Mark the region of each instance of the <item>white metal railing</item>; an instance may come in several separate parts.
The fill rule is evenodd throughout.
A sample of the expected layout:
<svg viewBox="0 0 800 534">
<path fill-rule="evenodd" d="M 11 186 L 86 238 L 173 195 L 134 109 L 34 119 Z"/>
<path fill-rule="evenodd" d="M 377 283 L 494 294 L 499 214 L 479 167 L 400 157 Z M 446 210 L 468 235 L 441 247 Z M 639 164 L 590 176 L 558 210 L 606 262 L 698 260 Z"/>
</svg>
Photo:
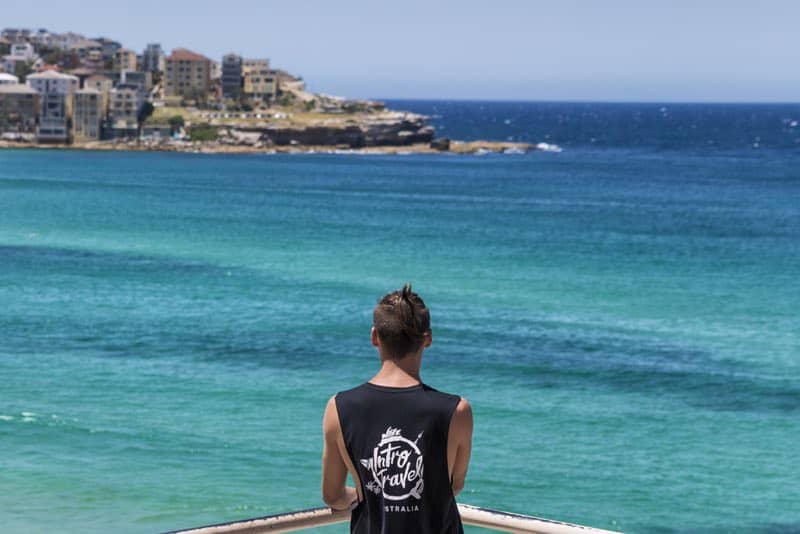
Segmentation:
<svg viewBox="0 0 800 534">
<path fill-rule="evenodd" d="M 329 508 L 322 507 L 233 522 L 206 526 L 177 531 L 169 534 L 254 534 L 287 532 L 345 522 L 350 518 L 350 510 L 336 511 Z M 512 513 L 492 510 L 458 503 L 459 511 L 464 524 L 506 532 L 544 534 L 618 534 L 611 531 Z"/>
</svg>

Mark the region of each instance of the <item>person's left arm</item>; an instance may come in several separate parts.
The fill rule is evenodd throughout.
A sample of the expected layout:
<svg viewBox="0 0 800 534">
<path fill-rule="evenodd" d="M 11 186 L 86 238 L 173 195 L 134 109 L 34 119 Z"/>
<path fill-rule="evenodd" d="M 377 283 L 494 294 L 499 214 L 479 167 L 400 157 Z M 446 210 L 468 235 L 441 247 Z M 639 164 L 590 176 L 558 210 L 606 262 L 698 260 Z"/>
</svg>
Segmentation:
<svg viewBox="0 0 800 534">
<path fill-rule="evenodd" d="M 324 442 L 322 462 L 322 496 L 325 503 L 332 508 L 337 510 L 349 508 L 357 499 L 356 489 L 345 485 L 348 470 L 340 451 L 339 442 L 341 438 L 341 428 L 334 396 L 332 397 L 326 407 L 323 419 L 323 428 Z"/>
</svg>

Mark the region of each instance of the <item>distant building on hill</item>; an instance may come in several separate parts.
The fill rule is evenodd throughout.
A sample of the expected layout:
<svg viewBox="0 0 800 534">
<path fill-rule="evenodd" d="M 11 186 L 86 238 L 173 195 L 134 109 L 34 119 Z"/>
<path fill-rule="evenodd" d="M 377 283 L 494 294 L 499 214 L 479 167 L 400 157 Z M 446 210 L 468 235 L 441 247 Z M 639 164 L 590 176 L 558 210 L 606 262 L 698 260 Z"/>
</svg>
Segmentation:
<svg viewBox="0 0 800 534">
<path fill-rule="evenodd" d="M 73 116 L 72 125 L 73 137 L 75 141 L 98 140 L 101 135 L 101 128 L 103 120 L 103 99 L 102 95 L 98 90 L 91 88 L 84 88 L 73 93 Z"/>
<path fill-rule="evenodd" d="M 6 28 L 0 33 L 0 37 L 4 38 L 13 43 L 16 42 L 26 42 L 30 39 L 31 31 L 28 29 Z"/>
<path fill-rule="evenodd" d="M 55 39 L 53 34 L 44 28 L 40 28 L 33 33 L 30 37 L 30 42 L 37 48 L 41 47 L 52 48 L 56 47 Z"/>
<path fill-rule="evenodd" d="M 124 48 L 120 48 L 114 53 L 113 60 L 113 70 L 119 72 L 134 71 L 138 71 L 137 58 L 136 54 L 134 51 Z"/>
<path fill-rule="evenodd" d="M 218 83 L 221 78 L 222 74 L 222 67 L 221 63 L 216 61 L 210 60 L 210 73 L 209 75 L 211 80 L 217 80 Z"/>
<path fill-rule="evenodd" d="M 245 59 L 242 64 L 243 91 L 244 97 L 254 103 L 268 103 L 276 98 L 278 89 L 277 78 L 275 71 L 271 70 L 269 59 L 264 58 L 262 59 Z"/>
<path fill-rule="evenodd" d="M 104 64 L 104 69 L 112 65 L 114 61 L 116 52 L 122 48 L 122 44 L 119 42 L 109 38 L 104 37 L 94 38 L 93 40 L 101 44 L 101 53 Z"/>
<path fill-rule="evenodd" d="M 12 43 L 10 50 L 10 54 L 21 58 L 26 61 L 32 61 L 36 57 L 36 53 L 33 45 L 27 42 Z"/>
<path fill-rule="evenodd" d="M 145 72 L 156 73 L 165 71 L 165 55 L 159 43 L 148 43 L 142 55 L 142 61 L 141 70 Z"/>
<path fill-rule="evenodd" d="M 104 69 L 105 65 L 105 61 L 103 55 L 103 44 L 98 41 L 83 39 L 70 46 L 69 51 L 75 55 L 79 61 L 80 65 L 93 71 L 100 71 Z"/>
<path fill-rule="evenodd" d="M 88 58 L 92 53 L 96 53 L 101 60 L 102 56 L 103 47 L 102 43 L 93 40 L 83 39 L 76 42 L 69 47 L 70 51 L 76 54 L 78 58 L 82 61 Z"/>
<path fill-rule="evenodd" d="M 57 47 L 63 50 L 70 50 L 72 46 L 82 41 L 86 40 L 85 36 L 72 32 L 66 32 L 53 36 L 53 41 Z"/>
<path fill-rule="evenodd" d="M 186 49 L 179 48 L 173 50 L 172 54 L 166 59 L 166 67 L 163 80 L 165 96 L 170 97 L 180 96 L 185 99 L 190 99 L 202 104 L 206 102 L 210 85 L 211 67 L 211 61 L 206 57 Z"/>
<path fill-rule="evenodd" d="M 105 119 L 108 115 L 110 96 L 114 83 L 112 79 L 101 74 L 96 74 L 84 80 L 83 88 L 88 89 L 92 89 L 98 91 L 101 96 L 101 105 L 102 115 Z"/>
<path fill-rule="evenodd" d="M 144 101 L 141 96 L 138 86 L 131 84 L 120 84 L 113 89 L 110 94 L 110 104 L 109 111 L 111 127 L 115 137 L 126 137 L 131 136 L 132 131 L 134 136 L 137 125 L 137 116 L 140 108 Z"/>
<path fill-rule="evenodd" d="M 11 45 L 9 54 L 3 56 L 2 66 L 5 71 L 12 74 L 18 71 L 18 64 L 22 64 L 30 67 L 34 67 L 42 63 L 31 44 L 26 42 L 16 42 Z"/>
<path fill-rule="evenodd" d="M 37 139 L 41 142 L 69 142 L 69 124 L 72 108 L 72 95 L 79 87 L 79 81 L 77 77 L 53 71 L 47 71 L 29 75 L 27 79 L 28 84 L 40 94 L 40 109 Z"/>
<path fill-rule="evenodd" d="M 36 132 L 36 126 L 39 113 L 40 96 L 38 92 L 28 85 L 13 83 L 2 83 L 0 87 L 0 133 L 11 132 L 32 134 Z"/>
<path fill-rule="evenodd" d="M 105 71 L 104 75 L 112 80 L 114 87 L 118 86 L 122 84 L 136 86 L 140 94 L 140 99 L 145 100 L 149 99 L 151 88 L 152 90 L 152 75 L 150 72 L 132 71 Z"/>
<path fill-rule="evenodd" d="M 234 53 L 230 53 L 222 57 L 222 71 L 221 82 L 223 97 L 226 98 L 238 99 L 242 93 L 242 57 Z"/>
</svg>

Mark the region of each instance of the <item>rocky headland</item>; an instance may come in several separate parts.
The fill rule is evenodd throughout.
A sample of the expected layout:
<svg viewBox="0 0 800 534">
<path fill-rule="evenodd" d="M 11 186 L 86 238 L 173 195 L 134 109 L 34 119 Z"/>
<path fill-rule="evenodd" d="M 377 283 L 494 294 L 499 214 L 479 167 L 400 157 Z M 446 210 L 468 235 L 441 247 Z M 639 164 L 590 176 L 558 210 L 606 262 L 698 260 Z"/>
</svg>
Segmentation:
<svg viewBox="0 0 800 534">
<path fill-rule="evenodd" d="M 68 144 L 37 144 L 33 136 L 0 139 L 0 148 L 64 148 L 94 150 L 158 151 L 199 153 L 335 153 L 432 154 L 436 153 L 475 154 L 497 153 L 516 154 L 556 148 L 550 145 L 495 141 L 474 141 L 466 142 L 436 137 L 434 128 L 428 124 L 428 117 L 415 113 L 386 109 L 381 102 L 333 100 L 314 94 L 314 106 L 307 104 L 310 93 L 294 99 L 294 104 L 253 111 L 237 112 L 183 108 L 157 108 L 145 124 L 141 138 L 124 137 L 107 140 L 76 140 Z"/>
</svg>

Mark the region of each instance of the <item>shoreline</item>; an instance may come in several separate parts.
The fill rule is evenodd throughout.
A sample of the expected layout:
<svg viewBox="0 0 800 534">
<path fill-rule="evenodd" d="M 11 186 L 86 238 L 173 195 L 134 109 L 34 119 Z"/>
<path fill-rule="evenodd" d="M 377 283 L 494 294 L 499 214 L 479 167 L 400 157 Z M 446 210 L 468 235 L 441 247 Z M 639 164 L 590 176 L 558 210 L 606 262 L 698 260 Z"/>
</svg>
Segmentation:
<svg viewBox="0 0 800 534">
<path fill-rule="evenodd" d="M 138 144 L 134 141 L 96 141 L 65 144 L 45 144 L 7 141 L 0 141 L 0 149 L 117 151 L 130 152 L 171 152 L 203 154 L 304 154 L 406 155 L 429 154 L 483 155 L 488 154 L 523 154 L 534 151 L 545 151 L 553 145 L 545 146 L 514 142 L 484 141 L 453 141 L 448 144 L 447 149 L 438 148 L 430 143 L 417 143 L 406 145 L 387 145 L 360 147 L 356 148 L 339 145 L 243 145 L 212 142 L 165 141 L 155 142 L 148 140 Z"/>
</svg>

